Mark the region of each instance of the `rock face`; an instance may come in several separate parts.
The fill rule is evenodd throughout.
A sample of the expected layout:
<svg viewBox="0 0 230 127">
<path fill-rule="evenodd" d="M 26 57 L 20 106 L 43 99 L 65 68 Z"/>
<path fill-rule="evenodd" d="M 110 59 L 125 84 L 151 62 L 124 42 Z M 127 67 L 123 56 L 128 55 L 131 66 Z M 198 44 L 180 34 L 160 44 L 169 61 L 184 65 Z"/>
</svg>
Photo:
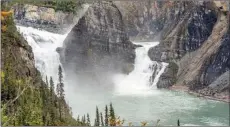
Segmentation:
<svg viewBox="0 0 230 127">
<path fill-rule="evenodd" d="M 144 41 L 148 41 L 159 40 L 159 36 L 163 28 L 167 28 L 166 30 L 172 29 L 174 25 L 176 25 L 177 21 L 179 20 L 180 16 L 184 15 L 184 13 L 182 13 L 185 9 L 189 10 L 191 2 L 184 2 L 175 1 L 177 2 L 169 1 L 159 1 L 145 0 L 143 1 L 115 1 L 115 3 L 121 11 L 127 30 L 130 37 L 134 40 Z"/>
<path fill-rule="evenodd" d="M 12 32 L 10 31 L 11 32 L 2 33 L 1 39 L 2 43 L 2 49 L 1 54 L 2 56 L 1 61 L 1 65 L 2 71 L 6 71 L 4 72 L 10 71 L 6 69 L 9 68 L 17 77 L 18 78 L 26 79 L 27 78 L 32 78 L 34 82 L 40 82 L 41 81 L 36 81 L 38 77 L 39 78 L 42 78 L 40 77 L 40 73 L 35 67 L 34 56 L 32 50 L 32 49 L 25 40 L 17 31 L 15 26 L 12 27 Z"/>
<path fill-rule="evenodd" d="M 114 1 L 114 2 L 117 6 L 121 12 L 123 17 L 124 22 L 126 26 L 128 34 L 133 40 L 143 40 L 154 39 L 150 37 L 153 37 L 158 31 L 159 33 L 158 29 L 162 26 L 156 22 L 155 21 L 158 12 L 156 6 L 159 3 L 151 0 L 146 0 L 144 1 Z"/>
<path fill-rule="evenodd" d="M 80 13 L 75 14 L 73 13 L 68 12 L 56 11 L 52 8 L 35 6 L 30 4 L 20 5 L 18 4 L 13 7 L 14 11 L 14 18 L 16 23 L 21 25 L 26 26 L 37 28 L 40 28 L 46 30 L 50 32 L 57 33 L 65 33 L 77 22 L 78 18 L 77 18 Z"/>
<path fill-rule="evenodd" d="M 123 72 L 128 73 L 133 70 L 133 65 L 135 57 L 135 51 L 134 53 L 135 46 L 130 42 L 125 30 L 125 28 L 120 11 L 118 9 L 112 2 L 97 2 L 90 6 L 85 14 L 74 27 L 68 35 L 64 42 L 62 50 L 59 48 L 58 50 L 61 55 L 61 60 L 65 70 L 71 70 L 68 68 L 75 68 L 75 72 L 81 75 L 85 74 L 88 75 L 96 75 L 98 77 L 107 75 L 100 75 L 100 73 L 109 71 L 118 72 Z"/>
<path fill-rule="evenodd" d="M 160 79 L 165 81 L 159 81 L 157 85 L 160 88 L 164 87 L 168 87 L 172 85 L 184 85 L 188 86 L 192 90 L 208 91 L 210 84 L 218 84 L 221 78 L 227 80 L 228 76 L 221 76 L 229 71 L 230 67 L 230 61 L 229 63 L 230 55 L 229 41 L 230 34 L 229 21 L 228 23 L 229 18 L 228 13 L 222 11 L 215 3 L 211 2 L 204 2 L 200 3 L 194 2 L 181 2 L 174 8 L 181 8 L 181 6 L 186 6 L 189 4 L 191 5 L 189 9 L 178 9 L 178 13 L 172 13 L 172 17 L 177 17 L 172 20 L 169 20 L 173 18 L 166 18 L 165 24 L 161 32 L 161 44 L 149 50 L 149 55 L 152 60 L 161 61 L 167 62 L 174 65 L 168 67 Z M 229 82 L 225 82 L 224 86 L 220 81 L 222 87 L 210 87 L 220 92 L 225 92 L 229 90 Z M 175 76 L 171 76 L 172 73 Z"/>
</svg>

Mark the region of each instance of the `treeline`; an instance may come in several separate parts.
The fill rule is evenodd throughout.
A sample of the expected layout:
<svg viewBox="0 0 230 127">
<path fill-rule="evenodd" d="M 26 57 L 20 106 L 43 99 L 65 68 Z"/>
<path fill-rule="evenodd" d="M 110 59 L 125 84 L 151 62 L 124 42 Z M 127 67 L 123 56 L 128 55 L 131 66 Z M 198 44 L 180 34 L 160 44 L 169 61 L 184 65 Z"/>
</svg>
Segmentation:
<svg viewBox="0 0 230 127">
<path fill-rule="evenodd" d="M 11 70 L 6 70 L 5 72 L 1 71 L 1 79 L 2 83 L 1 96 L 2 104 L 1 102 L 2 116 L 2 125 L 7 126 L 11 125 L 15 126 L 26 125 L 24 126 L 39 125 L 50 126 L 73 125 L 81 125 L 81 123 L 72 118 L 71 109 L 66 102 L 64 96 L 64 85 L 62 77 L 62 70 L 59 66 L 59 82 L 57 85 L 56 94 L 54 88 L 54 83 L 52 77 L 50 78 L 49 83 L 47 77 L 45 82 L 41 81 L 39 86 L 28 84 L 27 80 L 14 80 L 9 74 Z"/>
</svg>

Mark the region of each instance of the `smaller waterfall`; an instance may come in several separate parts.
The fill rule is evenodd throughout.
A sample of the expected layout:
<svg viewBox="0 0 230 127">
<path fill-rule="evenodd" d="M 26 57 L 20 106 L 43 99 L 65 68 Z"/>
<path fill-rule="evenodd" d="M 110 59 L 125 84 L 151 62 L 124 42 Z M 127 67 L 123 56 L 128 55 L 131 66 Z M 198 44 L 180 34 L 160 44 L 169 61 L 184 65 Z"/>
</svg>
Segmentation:
<svg viewBox="0 0 230 127">
<path fill-rule="evenodd" d="M 134 69 L 130 74 L 125 76 L 120 74 L 116 75 L 114 79 L 115 85 L 115 92 L 119 94 L 134 95 L 142 95 L 155 94 L 156 92 L 153 93 L 151 87 L 156 89 L 156 85 L 159 79 L 159 78 L 164 71 L 167 65 L 167 63 L 159 63 L 155 61 L 151 61 L 148 55 L 148 51 L 150 48 L 155 46 L 159 44 L 159 42 L 134 42 L 134 44 L 142 45 L 142 47 L 138 47 L 136 50 L 136 55 Z"/>
</svg>

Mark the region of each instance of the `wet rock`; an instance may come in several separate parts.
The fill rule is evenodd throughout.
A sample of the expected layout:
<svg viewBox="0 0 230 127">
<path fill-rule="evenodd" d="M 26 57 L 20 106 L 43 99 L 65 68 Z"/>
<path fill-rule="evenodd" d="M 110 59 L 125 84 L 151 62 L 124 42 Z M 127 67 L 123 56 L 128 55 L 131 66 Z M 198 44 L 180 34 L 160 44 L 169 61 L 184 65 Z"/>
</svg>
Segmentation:
<svg viewBox="0 0 230 127">
<path fill-rule="evenodd" d="M 64 68 L 68 69 L 70 65 L 77 70 L 74 72 L 83 72 L 81 71 L 92 73 L 97 73 L 97 75 L 101 75 L 97 72 L 107 71 L 122 72 L 130 73 L 133 69 L 133 65 L 135 57 L 135 50 L 136 46 L 131 43 L 126 33 L 124 24 L 122 18 L 122 16 L 118 8 L 111 2 L 97 2 L 90 6 L 85 14 L 74 27 L 68 35 L 64 42 L 63 51 L 61 54 L 62 61 Z"/>
</svg>

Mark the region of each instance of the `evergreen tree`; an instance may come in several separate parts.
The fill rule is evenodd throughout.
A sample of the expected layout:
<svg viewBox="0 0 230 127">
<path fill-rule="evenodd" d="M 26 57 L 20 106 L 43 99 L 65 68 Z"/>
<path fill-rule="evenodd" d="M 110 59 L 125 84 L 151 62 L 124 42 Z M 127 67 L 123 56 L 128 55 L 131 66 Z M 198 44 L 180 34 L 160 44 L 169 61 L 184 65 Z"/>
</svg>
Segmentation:
<svg viewBox="0 0 230 127">
<path fill-rule="evenodd" d="M 52 77 L 50 77 L 50 94 L 52 98 L 52 102 L 54 99 L 54 83 Z"/>
<path fill-rule="evenodd" d="M 178 118 L 177 125 L 178 126 L 180 126 L 180 122 Z"/>
<path fill-rule="evenodd" d="M 77 118 L 77 123 L 80 123 L 80 119 L 79 114 Z"/>
<path fill-rule="evenodd" d="M 86 122 L 87 126 L 91 126 L 90 122 L 90 118 L 88 112 L 87 115 L 87 124 Z"/>
<path fill-rule="evenodd" d="M 49 85 L 48 78 L 46 75 L 46 85 L 48 86 Z"/>
<path fill-rule="evenodd" d="M 98 107 L 96 105 L 96 126 L 100 126 L 100 117 Z"/>
<path fill-rule="evenodd" d="M 52 77 L 50 77 L 50 93 L 49 91 L 50 95 L 49 93 L 50 97 L 50 103 L 49 107 L 51 120 L 50 124 L 53 125 L 55 124 L 56 115 L 55 110 L 56 105 L 55 104 L 55 100 L 54 87 L 54 83 Z"/>
<path fill-rule="evenodd" d="M 106 104 L 105 111 L 105 126 L 108 126 L 108 108 Z"/>
<path fill-rule="evenodd" d="M 81 121 L 81 125 L 85 126 L 86 124 L 85 114 L 84 116 L 83 114 Z"/>
<path fill-rule="evenodd" d="M 60 65 L 59 66 L 58 71 L 59 79 L 60 91 L 59 89 L 60 95 L 60 97 L 63 101 L 64 99 L 64 87 L 63 78 L 62 69 Z"/>
<path fill-rule="evenodd" d="M 46 85 L 42 80 L 41 82 L 40 91 L 40 95 L 42 99 L 42 116 L 43 124 L 46 125 L 47 125 L 47 118 L 46 118 L 48 110 L 48 106 L 47 108 L 48 103 L 46 89 Z"/>
<path fill-rule="evenodd" d="M 100 113 L 101 119 L 101 126 L 104 126 L 104 122 L 103 119 L 104 121 L 102 113 Z"/>
<path fill-rule="evenodd" d="M 61 120 L 63 116 L 62 111 L 63 113 L 63 105 L 61 105 L 65 102 L 64 97 L 64 85 L 63 80 L 62 69 L 60 65 L 59 64 L 58 73 L 59 79 L 59 83 L 57 85 L 56 92 L 57 90 L 57 95 L 59 98 L 58 97 L 58 102 L 59 116 L 60 120 Z"/>
<path fill-rule="evenodd" d="M 110 124 L 109 122 L 110 126 L 116 126 L 115 119 L 116 121 L 114 110 L 111 102 L 110 104 L 110 116 L 109 114 L 110 118 Z"/>
</svg>

